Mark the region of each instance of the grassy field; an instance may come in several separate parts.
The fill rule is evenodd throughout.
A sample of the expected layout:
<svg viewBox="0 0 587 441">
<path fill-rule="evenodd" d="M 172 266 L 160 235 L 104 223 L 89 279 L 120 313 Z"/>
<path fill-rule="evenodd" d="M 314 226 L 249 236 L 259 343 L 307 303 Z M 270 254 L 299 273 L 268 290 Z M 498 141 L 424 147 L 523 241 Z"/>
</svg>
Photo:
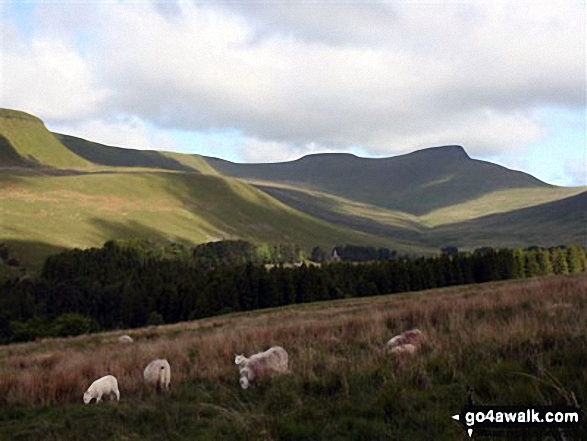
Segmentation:
<svg viewBox="0 0 587 441">
<path fill-rule="evenodd" d="M 300 305 L 259 312 L 241 313 L 175 325 L 43 341 L 0 348 L 0 439 L 30 440 L 257 439 L 318 440 L 322 439 L 469 440 L 462 427 L 450 418 L 465 404 L 467 386 L 473 387 L 476 405 L 536 405 L 569 404 L 571 391 L 583 407 L 587 397 L 587 274 L 458 287 L 410 294 Z M 292 374 L 265 380 L 255 389 L 240 390 L 233 353 L 253 353 L 273 345 L 282 345 L 290 354 Z M 82 393 L 95 378 L 109 373 L 118 377 L 122 398 L 119 404 L 82 405 Z M 172 392 L 159 396 L 145 389 L 140 372 L 152 358 L 166 357 L 172 366 Z M 382 349 L 391 336 L 416 326 L 428 336 L 424 348 L 413 356 L 391 356 Z M 136 343 L 122 346 L 115 341 L 118 335 L 129 332 Z"/>
</svg>

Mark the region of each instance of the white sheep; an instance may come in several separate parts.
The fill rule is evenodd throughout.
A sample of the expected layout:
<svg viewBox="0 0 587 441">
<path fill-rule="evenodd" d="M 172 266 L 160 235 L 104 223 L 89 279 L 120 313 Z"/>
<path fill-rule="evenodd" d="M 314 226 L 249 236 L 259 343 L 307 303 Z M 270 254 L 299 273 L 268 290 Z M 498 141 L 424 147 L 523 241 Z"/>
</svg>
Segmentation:
<svg viewBox="0 0 587 441">
<path fill-rule="evenodd" d="M 119 337 L 118 340 L 119 343 L 132 343 L 133 341 L 132 337 L 131 337 L 128 335 L 123 335 Z"/>
<path fill-rule="evenodd" d="M 144 370 L 143 376 L 146 384 L 158 390 L 168 390 L 170 386 L 171 370 L 170 365 L 166 359 L 156 359 L 149 363 Z"/>
<path fill-rule="evenodd" d="M 403 332 L 403 333 L 392 338 L 388 341 L 386 345 L 387 349 L 392 350 L 397 347 L 409 344 L 417 348 L 422 344 L 425 338 L 423 333 L 418 329 L 414 329 Z"/>
<path fill-rule="evenodd" d="M 235 363 L 239 368 L 239 381 L 242 388 L 246 389 L 258 379 L 273 373 L 284 373 L 288 372 L 288 354 L 282 347 L 276 346 L 265 351 L 255 354 L 247 358 L 242 354 L 235 356 Z"/>
<path fill-rule="evenodd" d="M 413 354 L 417 351 L 417 347 L 412 344 L 408 343 L 402 345 L 396 346 L 391 349 L 391 353 L 396 354 Z"/>
<path fill-rule="evenodd" d="M 111 375 L 107 375 L 94 381 L 89 387 L 84 394 L 83 399 L 84 403 L 87 404 L 93 399 L 95 398 L 97 403 L 99 403 L 103 395 L 110 396 L 113 394 L 115 395 L 118 402 L 120 398 L 120 392 L 119 392 L 117 379 Z"/>
</svg>

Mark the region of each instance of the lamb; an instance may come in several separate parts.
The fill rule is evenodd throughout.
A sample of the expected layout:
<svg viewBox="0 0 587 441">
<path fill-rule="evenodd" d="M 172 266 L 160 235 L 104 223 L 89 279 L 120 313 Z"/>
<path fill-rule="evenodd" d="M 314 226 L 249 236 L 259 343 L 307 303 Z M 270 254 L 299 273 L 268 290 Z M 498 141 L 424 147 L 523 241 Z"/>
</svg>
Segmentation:
<svg viewBox="0 0 587 441">
<path fill-rule="evenodd" d="M 97 403 L 99 403 L 103 395 L 110 396 L 113 394 L 115 395 L 118 402 L 120 398 L 120 392 L 119 392 L 117 379 L 111 375 L 107 375 L 94 381 L 89 387 L 84 394 L 83 399 L 84 403 L 87 404 L 93 399 L 95 398 Z"/>
<path fill-rule="evenodd" d="M 274 346 L 264 352 L 257 353 L 247 358 L 242 354 L 235 356 L 235 363 L 239 368 L 239 382 L 242 388 L 246 389 L 260 378 L 273 373 L 284 373 L 289 372 L 288 367 L 288 354 L 282 347 Z"/>
<path fill-rule="evenodd" d="M 395 348 L 393 347 L 409 344 L 417 345 L 421 344 L 424 338 L 423 333 L 418 329 L 415 329 L 406 331 L 401 334 L 394 337 L 387 342 L 386 346 L 390 349 Z"/>
<path fill-rule="evenodd" d="M 132 337 L 131 337 L 128 335 L 123 335 L 119 337 L 118 340 L 119 343 L 132 343 L 133 341 Z"/>
<path fill-rule="evenodd" d="M 155 359 L 148 364 L 144 370 L 143 376 L 146 384 L 158 390 L 168 390 L 170 387 L 171 370 L 170 365 L 166 359 Z"/>
</svg>

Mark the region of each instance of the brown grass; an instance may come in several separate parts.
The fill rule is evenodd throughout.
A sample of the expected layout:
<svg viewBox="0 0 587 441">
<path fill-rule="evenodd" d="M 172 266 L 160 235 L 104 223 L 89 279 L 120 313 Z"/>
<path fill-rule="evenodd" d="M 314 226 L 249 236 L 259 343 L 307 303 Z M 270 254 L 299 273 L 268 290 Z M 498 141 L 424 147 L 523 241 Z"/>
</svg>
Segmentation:
<svg viewBox="0 0 587 441">
<path fill-rule="evenodd" d="M 175 325 L 90 335 L 67 339 L 52 339 L 0 348 L 0 404 L 44 405 L 68 402 L 81 402 L 82 394 L 92 381 L 109 373 L 117 377 L 122 397 L 147 393 L 142 381 L 142 370 L 154 358 L 168 358 L 172 368 L 172 388 L 188 381 L 207 380 L 238 388 L 234 353 L 250 354 L 275 345 L 283 346 L 289 353 L 294 375 L 313 380 L 326 372 L 342 372 L 342 383 L 355 372 L 380 367 L 391 356 L 382 349 L 389 338 L 409 328 L 417 327 L 425 333 L 427 341 L 420 355 L 398 357 L 393 366 L 400 372 L 407 363 L 416 366 L 415 374 L 424 385 L 432 374 L 425 366 L 437 356 L 446 359 L 456 375 L 474 356 L 489 364 L 496 357 L 530 360 L 536 366 L 549 365 L 543 354 L 548 350 L 573 346 L 574 350 L 587 350 L 587 273 L 576 276 L 562 276 L 452 288 L 410 294 L 302 305 L 259 312 L 235 314 Z M 126 332 L 136 340 L 131 344 L 119 344 L 116 339 Z"/>
</svg>

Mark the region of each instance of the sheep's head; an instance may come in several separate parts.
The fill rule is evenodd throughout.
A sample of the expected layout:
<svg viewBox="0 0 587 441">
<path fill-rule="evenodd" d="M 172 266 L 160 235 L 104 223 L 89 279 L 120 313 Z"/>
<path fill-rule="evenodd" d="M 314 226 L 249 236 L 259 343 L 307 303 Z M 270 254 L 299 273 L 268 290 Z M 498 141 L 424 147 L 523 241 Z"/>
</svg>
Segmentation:
<svg viewBox="0 0 587 441">
<path fill-rule="evenodd" d="M 237 355 L 236 353 L 235 356 L 235 364 L 238 365 L 239 365 L 245 361 L 246 359 L 243 354 Z"/>
<path fill-rule="evenodd" d="M 87 390 L 84 394 L 83 399 L 84 403 L 87 404 L 91 401 L 92 397 L 90 393 Z"/>
</svg>

